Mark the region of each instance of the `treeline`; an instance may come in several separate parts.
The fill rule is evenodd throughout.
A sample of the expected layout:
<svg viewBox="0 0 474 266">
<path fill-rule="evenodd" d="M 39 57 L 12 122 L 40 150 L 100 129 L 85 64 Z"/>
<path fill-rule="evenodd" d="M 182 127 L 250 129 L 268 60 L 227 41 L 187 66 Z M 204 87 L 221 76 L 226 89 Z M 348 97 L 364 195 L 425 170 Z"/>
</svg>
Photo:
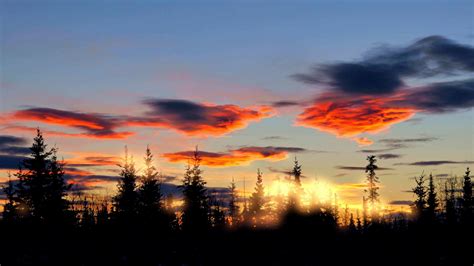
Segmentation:
<svg viewBox="0 0 474 266">
<path fill-rule="evenodd" d="M 144 158 L 145 168 L 139 172 L 126 150 L 120 169 L 117 193 L 108 201 L 97 201 L 87 197 L 77 198 L 71 194 L 71 186 L 66 181 L 63 161 L 58 160 L 56 147 L 49 150 L 39 129 L 31 147 L 31 154 L 3 188 L 6 199 L 0 229 L 2 238 L 0 265 L 180 265 L 184 264 L 207 265 L 335 265 L 367 260 L 366 265 L 472 265 L 469 247 L 461 241 L 473 241 L 473 209 L 472 184 L 469 167 L 461 180 L 450 178 L 437 183 L 430 173 L 428 180 L 424 174 L 416 178 L 412 191 L 416 197 L 410 215 L 399 213 L 387 215 L 381 211 L 379 201 L 379 181 L 375 156 L 368 156 L 366 194 L 362 200 L 363 209 L 355 213 L 347 208 L 340 210 L 338 204 L 326 203 L 302 204 L 301 195 L 305 193 L 301 183 L 302 167 L 296 159 L 291 173 L 292 181 L 291 192 L 270 204 L 265 196 L 263 173 L 257 170 L 255 187 L 249 198 L 241 199 L 233 179 L 224 198 L 208 191 L 200 165 L 199 150 L 195 151 L 186 168 L 179 189 L 182 194 L 182 204 L 178 209 L 172 196 L 163 194 L 161 175 L 154 166 L 152 151 L 147 147 Z M 276 227 L 268 227 L 268 220 L 279 216 L 282 222 Z M 404 252 L 398 257 L 389 259 L 394 252 Z"/>
</svg>

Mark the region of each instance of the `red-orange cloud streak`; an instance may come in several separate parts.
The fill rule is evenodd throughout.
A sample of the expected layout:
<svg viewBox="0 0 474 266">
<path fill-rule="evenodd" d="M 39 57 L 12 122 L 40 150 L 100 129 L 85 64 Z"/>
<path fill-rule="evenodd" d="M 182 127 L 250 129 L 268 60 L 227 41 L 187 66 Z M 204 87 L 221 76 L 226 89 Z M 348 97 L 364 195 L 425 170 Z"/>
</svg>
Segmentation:
<svg viewBox="0 0 474 266">
<path fill-rule="evenodd" d="M 397 104 L 391 104 L 400 101 L 400 96 L 382 97 L 375 98 L 364 96 L 353 98 L 341 97 L 337 97 L 330 95 L 326 95 L 317 100 L 313 105 L 305 109 L 297 118 L 296 125 L 314 128 L 324 132 L 330 133 L 340 137 L 353 137 L 363 133 L 377 133 L 387 129 L 391 126 L 409 119 L 415 114 L 416 109 L 408 107 L 402 107 Z M 372 141 L 366 138 L 354 138 L 352 139 L 363 145 L 370 145 Z"/>
</svg>

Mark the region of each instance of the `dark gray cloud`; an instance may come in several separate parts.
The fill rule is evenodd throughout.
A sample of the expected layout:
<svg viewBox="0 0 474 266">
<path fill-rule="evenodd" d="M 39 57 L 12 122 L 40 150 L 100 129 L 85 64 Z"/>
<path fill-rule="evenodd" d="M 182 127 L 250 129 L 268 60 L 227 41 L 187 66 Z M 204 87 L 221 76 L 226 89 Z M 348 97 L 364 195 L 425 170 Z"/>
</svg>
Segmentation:
<svg viewBox="0 0 474 266">
<path fill-rule="evenodd" d="M 437 140 L 438 140 L 438 138 L 432 137 L 421 137 L 419 138 L 392 138 L 382 139 L 377 142 L 379 142 L 384 143 L 390 145 L 406 143 L 412 143 L 427 142 L 431 142 Z"/>
<path fill-rule="evenodd" d="M 404 155 L 399 154 L 387 153 L 383 154 L 378 154 L 377 156 L 378 158 L 387 160 L 388 159 L 395 159 L 400 158 Z"/>
<path fill-rule="evenodd" d="M 18 169 L 21 164 L 21 163 L 27 158 L 23 156 L 11 155 L 1 155 L 0 153 L 0 169 Z"/>
<path fill-rule="evenodd" d="M 395 201 L 390 201 L 389 204 L 392 205 L 412 205 L 413 203 L 413 201 L 407 200 L 393 200 Z"/>
<path fill-rule="evenodd" d="M 12 146 L 25 145 L 27 142 L 28 141 L 24 138 L 22 138 L 14 136 L 4 135 L 0 135 L 0 147 L 7 146 Z"/>
<path fill-rule="evenodd" d="M 284 140 L 288 139 L 288 138 L 281 136 L 266 136 L 268 137 L 263 137 L 262 140 Z"/>
<path fill-rule="evenodd" d="M 434 83 L 427 86 L 411 90 L 407 94 L 404 99 L 395 104 L 408 107 L 415 107 L 426 113 L 438 113 L 451 112 L 460 109 L 470 108 L 474 106 L 474 79 L 469 79 L 467 80 L 455 81 Z"/>
<path fill-rule="evenodd" d="M 273 102 L 272 101 L 271 106 L 279 108 L 280 107 L 286 107 L 297 106 L 301 105 L 301 103 L 296 101 L 288 101 L 282 100 L 284 101 L 279 101 Z"/>
<path fill-rule="evenodd" d="M 274 173 L 278 173 L 282 174 L 286 176 L 292 176 L 293 174 L 292 169 L 278 169 L 273 167 L 269 167 L 267 168 L 269 172 Z M 302 174 L 301 176 L 302 178 L 306 178 L 307 176 Z"/>
<path fill-rule="evenodd" d="M 396 48 L 390 47 L 381 47 L 370 50 L 364 59 L 354 62 L 345 62 L 315 66 L 310 73 L 293 75 L 296 80 L 311 84 L 325 84 L 337 90 L 351 94 L 389 94 L 404 86 L 404 78 L 423 78 L 441 75 L 452 75 L 474 71 L 474 47 L 457 43 L 441 36 L 430 36 L 419 40 L 408 46 Z"/>
<path fill-rule="evenodd" d="M 23 147 L 27 142 L 26 138 L 22 138 L 14 136 L 4 135 L 0 135 L 0 153 L 11 155 L 25 155 L 30 153 L 30 149 L 27 147 Z"/>
<path fill-rule="evenodd" d="M 434 166 L 448 164 L 474 164 L 474 161 L 460 161 L 442 160 L 434 160 L 430 161 L 420 161 L 409 163 L 398 163 L 394 165 L 400 165 L 419 166 Z"/>
<path fill-rule="evenodd" d="M 377 141 L 379 143 L 385 146 L 385 148 L 375 149 L 362 149 L 357 152 L 374 154 L 383 153 L 383 154 L 376 155 L 378 156 L 383 159 L 383 158 L 379 156 L 383 156 L 385 154 L 389 154 L 387 152 L 399 149 L 407 148 L 414 144 L 419 143 L 423 143 L 430 142 L 438 140 L 438 138 L 434 137 L 421 137 L 417 138 L 391 138 L 381 139 Z"/>
<path fill-rule="evenodd" d="M 341 170 L 350 170 L 365 171 L 366 168 L 365 167 L 349 166 L 337 166 L 334 168 Z M 376 170 L 395 170 L 392 168 L 378 167 Z"/>
</svg>

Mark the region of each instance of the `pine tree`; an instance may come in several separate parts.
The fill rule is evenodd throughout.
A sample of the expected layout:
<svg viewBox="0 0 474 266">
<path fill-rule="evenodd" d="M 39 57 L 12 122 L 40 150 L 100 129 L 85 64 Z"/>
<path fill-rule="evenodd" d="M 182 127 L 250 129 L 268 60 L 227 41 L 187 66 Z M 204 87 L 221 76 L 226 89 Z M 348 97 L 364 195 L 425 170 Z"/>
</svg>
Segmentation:
<svg viewBox="0 0 474 266">
<path fill-rule="evenodd" d="M 237 225 L 239 219 L 238 217 L 239 211 L 239 207 L 237 204 L 238 197 L 235 182 L 233 177 L 232 181 L 229 187 L 228 186 L 230 196 L 229 203 L 228 202 L 229 212 L 230 224 L 233 226 Z"/>
<path fill-rule="evenodd" d="M 209 228 L 209 200 L 207 194 L 206 183 L 202 177 L 202 171 L 200 168 L 200 163 L 201 159 L 199 154 L 197 146 L 196 149 L 191 159 L 191 163 L 187 166 L 182 185 L 179 186 L 183 193 L 184 201 L 184 206 L 182 216 L 182 225 L 184 230 L 192 232 L 196 232 L 205 230 Z"/>
<path fill-rule="evenodd" d="M 48 216 L 52 218 L 55 222 L 62 221 L 66 221 L 70 224 L 74 220 L 73 213 L 69 211 L 70 202 L 64 198 L 68 195 L 66 192 L 70 190 L 72 185 L 65 182 L 64 177 L 65 174 L 64 169 L 64 162 L 58 161 L 57 156 L 57 150 L 58 149 L 54 148 L 50 151 L 52 152 L 49 165 L 50 174 L 49 177 L 50 188 L 48 189 L 47 200 L 46 204 L 49 206 L 49 211 L 51 212 Z"/>
<path fill-rule="evenodd" d="M 109 224 L 109 215 L 108 204 L 107 202 L 103 202 L 100 207 L 97 211 L 97 225 L 103 227 Z"/>
<path fill-rule="evenodd" d="M 128 150 L 125 146 L 125 155 L 123 161 L 119 166 L 121 168 L 120 177 L 118 185 L 118 190 L 117 194 L 113 197 L 114 205 L 114 218 L 120 223 L 126 225 L 130 225 L 136 222 L 137 215 L 138 199 L 138 194 L 136 190 L 137 186 L 136 184 L 137 178 L 137 174 L 133 160 L 133 158 L 128 158 Z"/>
<path fill-rule="evenodd" d="M 210 200 L 210 204 L 211 214 L 210 213 L 211 218 L 211 222 L 214 229 L 222 230 L 225 226 L 225 213 L 222 207 L 222 203 L 218 200 L 217 196 L 213 196 Z"/>
<path fill-rule="evenodd" d="M 292 173 L 294 177 L 294 181 L 297 187 L 301 187 L 301 177 L 302 171 L 301 167 L 302 167 L 299 163 L 296 157 L 295 156 L 293 171 L 292 169 Z"/>
<path fill-rule="evenodd" d="M 462 201 L 462 222 L 466 224 L 471 224 L 473 219 L 473 206 L 472 187 L 472 183 L 470 175 L 470 171 L 468 167 L 463 178 L 463 187 L 462 192 L 463 190 Z"/>
<path fill-rule="evenodd" d="M 139 202 L 138 205 L 138 214 L 142 222 L 148 225 L 160 226 L 160 228 L 166 224 L 156 224 L 161 221 L 163 223 L 163 215 L 164 213 L 162 203 L 161 184 L 158 178 L 159 174 L 153 164 L 153 156 L 149 147 L 147 146 L 145 159 L 145 165 L 144 174 L 141 178 L 141 183 L 138 189 Z"/>
<path fill-rule="evenodd" d="M 84 229 L 89 230 L 94 227 L 95 223 L 95 213 L 93 209 L 90 205 L 89 200 L 88 202 L 87 198 L 84 198 L 83 201 L 82 211 L 81 212 L 80 227 Z"/>
<path fill-rule="evenodd" d="M 250 199 L 250 206 L 249 210 L 251 213 L 254 219 L 258 222 L 261 218 L 265 201 L 264 196 L 264 189 L 263 182 L 262 173 L 259 168 L 257 171 L 257 179 L 254 191 L 251 196 Z"/>
<path fill-rule="evenodd" d="M 370 163 L 366 166 L 365 172 L 367 173 L 367 189 L 365 190 L 368 194 L 367 199 L 370 204 L 370 215 L 374 215 L 373 211 L 376 211 L 376 205 L 379 201 L 379 192 L 378 194 L 379 185 L 378 187 L 379 179 L 374 171 L 379 167 L 375 164 L 377 161 L 375 156 L 372 155 L 367 157 L 368 162 Z"/>
<path fill-rule="evenodd" d="M 349 221 L 348 228 L 350 232 L 356 232 L 357 230 L 355 223 L 354 218 L 352 213 L 350 213 L 350 217 Z M 360 223 L 359 219 L 358 222 L 359 223 Z"/>
<path fill-rule="evenodd" d="M 359 213 L 359 210 L 357 210 L 356 217 L 357 223 L 356 228 L 357 226 L 357 231 L 360 231 L 358 232 L 362 231 L 363 228 L 361 220 Z"/>
<path fill-rule="evenodd" d="M 66 219 L 72 217 L 68 211 L 69 203 L 65 198 L 67 192 L 71 186 L 65 183 L 64 178 L 63 163 L 58 162 L 56 154 L 57 150 L 55 148 L 48 150 L 41 132 L 38 128 L 37 134 L 30 149 L 31 151 L 30 157 L 24 160 L 22 164 L 26 172 L 21 167 L 16 175 L 18 179 L 17 192 L 17 201 L 22 213 L 22 217 L 30 218 L 33 222 L 46 224 L 59 223 L 64 223 Z"/>
<path fill-rule="evenodd" d="M 6 197 L 6 203 L 4 204 L 3 217 L 3 221 L 7 223 L 12 223 L 16 221 L 17 219 L 17 211 L 15 197 L 15 190 L 13 182 L 12 183 L 10 172 L 8 174 L 8 180 L 7 185 L 2 187 L 2 189 Z"/>
<path fill-rule="evenodd" d="M 439 204 L 438 198 L 437 197 L 436 188 L 434 183 L 434 179 L 432 174 L 430 174 L 429 178 L 429 182 L 427 194 L 427 210 L 426 208 L 427 214 L 427 218 L 433 223 L 436 219 L 436 214 Z"/>
<path fill-rule="evenodd" d="M 455 191 L 455 187 L 456 181 L 452 178 L 446 180 L 444 193 L 445 195 L 445 207 L 446 221 L 449 225 L 453 225 L 456 224 L 457 220 L 456 204 Z"/>
<path fill-rule="evenodd" d="M 424 173 L 417 178 L 415 177 L 416 186 L 412 189 L 412 191 L 415 195 L 416 197 L 414 207 L 414 211 L 418 218 L 418 219 L 422 219 L 424 214 L 425 214 L 426 204 L 426 197 L 428 192 L 424 184 L 425 181 L 424 176 L 425 178 Z"/>
<path fill-rule="evenodd" d="M 367 200 L 368 201 L 365 197 L 363 197 L 362 214 L 362 226 L 363 230 L 367 230 L 369 225 L 368 214 Z"/>
</svg>

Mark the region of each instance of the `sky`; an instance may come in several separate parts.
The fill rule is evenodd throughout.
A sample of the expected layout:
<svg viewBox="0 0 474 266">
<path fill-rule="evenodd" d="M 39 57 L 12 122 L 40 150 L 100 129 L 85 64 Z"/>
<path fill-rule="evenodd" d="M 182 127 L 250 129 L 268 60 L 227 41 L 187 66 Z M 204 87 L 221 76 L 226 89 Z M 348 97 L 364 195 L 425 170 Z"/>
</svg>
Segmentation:
<svg viewBox="0 0 474 266">
<path fill-rule="evenodd" d="M 285 180 L 296 156 L 302 165 L 305 184 L 318 184 L 336 193 L 343 203 L 356 204 L 361 203 L 367 155 L 377 154 L 382 199 L 386 204 L 412 200 L 413 176 L 431 173 L 439 179 L 454 175 L 461 176 L 466 167 L 474 163 L 473 114 L 474 96 L 474 4 L 470 1 L 205 1 L 198 3 L 186 1 L 1 1 L 0 68 L 0 181 L 6 180 L 7 172 L 16 170 L 19 159 L 26 155 L 36 127 L 40 128 L 50 146 L 57 146 L 65 161 L 68 178 L 89 192 L 113 195 L 116 184 L 117 166 L 126 146 L 140 169 L 147 144 L 152 149 L 157 167 L 171 184 L 178 184 L 191 151 L 197 146 L 201 152 L 205 179 L 209 187 L 226 187 L 234 177 L 240 190 L 245 180 L 248 191 L 255 181 L 257 168 L 261 169 L 268 188 L 278 180 Z"/>
</svg>

